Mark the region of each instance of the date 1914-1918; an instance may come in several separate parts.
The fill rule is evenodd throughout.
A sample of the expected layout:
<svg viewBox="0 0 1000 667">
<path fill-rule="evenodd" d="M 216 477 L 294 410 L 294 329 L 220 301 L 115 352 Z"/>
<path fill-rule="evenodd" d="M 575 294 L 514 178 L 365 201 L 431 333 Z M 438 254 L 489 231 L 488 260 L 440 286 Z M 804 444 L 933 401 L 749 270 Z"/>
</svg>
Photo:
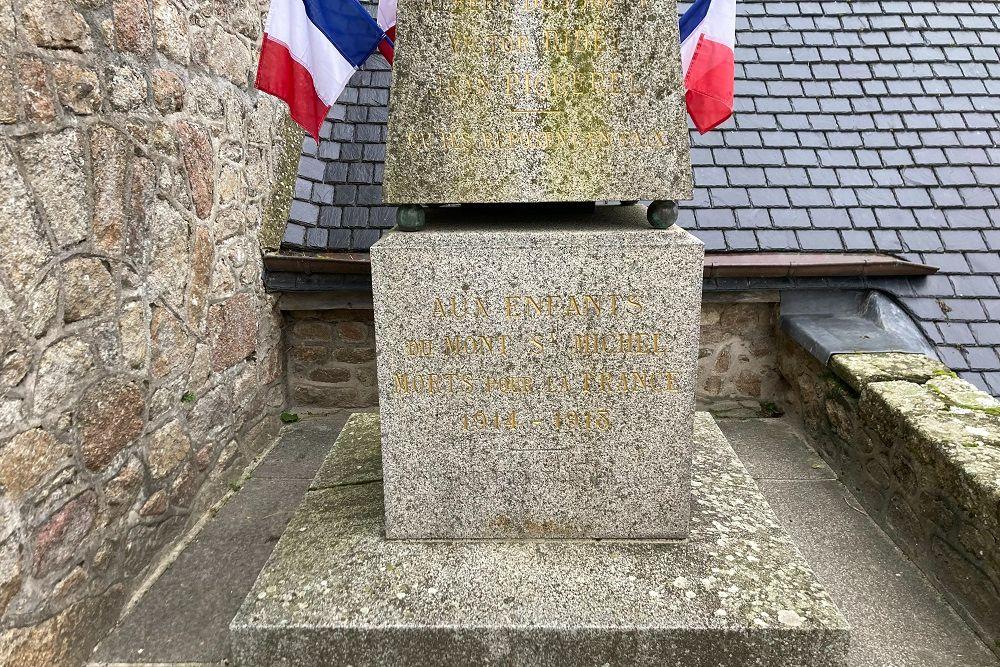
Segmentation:
<svg viewBox="0 0 1000 667">
<path fill-rule="evenodd" d="M 516 430 L 522 428 L 537 428 L 549 426 L 556 430 L 577 431 L 605 431 L 611 428 L 612 424 L 609 410 L 581 411 L 556 411 L 544 418 L 527 417 L 513 410 L 505 413 L 479 411 L 460 415 L 463 431 L 489 431 Z"/>
</svg>

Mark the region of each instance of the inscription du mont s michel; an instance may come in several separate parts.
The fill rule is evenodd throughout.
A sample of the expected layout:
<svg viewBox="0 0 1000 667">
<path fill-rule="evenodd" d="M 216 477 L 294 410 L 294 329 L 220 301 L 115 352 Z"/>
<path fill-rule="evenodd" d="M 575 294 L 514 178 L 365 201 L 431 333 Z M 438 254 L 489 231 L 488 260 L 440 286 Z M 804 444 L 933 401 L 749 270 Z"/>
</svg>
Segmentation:
<svg viewBox="0 0 1000 667">
<path fill-rule="evenodd" d="M 614 427 L 614 410 L 600 403 L 601 394 L 659 393 L 676 392 L 678 388 L 673 372 L 663 368 L 662 358 L 671 351 L 671 335 L 654 330 L 595 331 L 594 322 L 600 322 L 602 316 L 618 322 L 643 314 L 645 307 L 641 296 L 633 294 L 514 294 L 492 299 L 469 295 L 434 297 L 427 306 L 426 313 L 432 321 L 458 323 L 466 330 L 441 327 L 442 333 L 435 338 L 414 338 L 404 341 L 403 357 L 414 362 L 420 370 L 403 368 L 393 372 L 392 391 L 400 397 L 432 394 L 487 398 L 498 396 L 527 398 L 540 394 L 597 397 L 597 405 L 590 399 L 585 408 L 569 407 L 542 413 L 518 406 L 499 411 L 485 405 L 478 409 L 462 409 L 448 412 L 448 418 L 464 431 L 511 431 L 526 428 L 545 428 L 560 431 L 605 431 Z M 591 362 L 569 365 L 579 369 L 577 373 L 551 372 L 557 366 L 545 364 L 546 359 L 577 357 Z M 522 323 L 521 334 L 485 333 L 475 325 L 489 322 L 492 326 L 480 328 L 495 330 L 497 323 Z M 503 367 L 506 359 L 519 360 L 519 368 L 536 367 L 537 373 L 512 375 L 489 371 Z M 462 369 L 468 360 L 475 360 L 480 373 Z M 530 320 L 539 323 L 536 330 L 522 328 Z M 434 369 L 436 359 L 446 368 Z M 611 359 L 614 370 L 603 367 Z"/>
</svg>

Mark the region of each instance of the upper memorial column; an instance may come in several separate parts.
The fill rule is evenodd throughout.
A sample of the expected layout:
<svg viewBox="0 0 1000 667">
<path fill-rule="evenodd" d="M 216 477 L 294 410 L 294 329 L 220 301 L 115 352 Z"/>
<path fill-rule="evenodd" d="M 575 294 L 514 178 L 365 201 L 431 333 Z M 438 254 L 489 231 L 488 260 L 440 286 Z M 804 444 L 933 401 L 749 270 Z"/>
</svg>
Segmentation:
<svg viewBox="0 0 1000 667">
<path fill-rule="evenodd" d="M 673 0 L 400 0 L 398 16 L 398 35 L 390 102 L 384 194 L 389 204 L 473 203 L 691 199 L 692 191 L 690 154 L 679 53 L 678 13 Z"/>
</svg>

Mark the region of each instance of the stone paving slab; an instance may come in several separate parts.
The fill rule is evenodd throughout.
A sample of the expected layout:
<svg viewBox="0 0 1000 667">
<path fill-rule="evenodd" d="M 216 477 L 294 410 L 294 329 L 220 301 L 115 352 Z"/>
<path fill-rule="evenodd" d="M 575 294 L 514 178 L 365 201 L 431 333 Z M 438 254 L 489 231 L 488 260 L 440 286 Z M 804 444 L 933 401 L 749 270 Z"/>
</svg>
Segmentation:
<svg viewBox="0 0 1000 667">
<path fill-rule="evenodd" d="M 285 426 L 282 430 L 280 439 L 271 455 L 266 458 L 254 472 L 254 478 L 269 478 L 284 479 L 297 478 L 310 480 L 314 477 L 318 465 L 322 462 L 337 437 L 340 428 L 346 419 L 346 415 L 340 418 L 309 419 Z"/>
<path fill-rule="evenodd" d="M 830 479 L 803 476 L 803 465 L 818 457 L 789 419 L 722 420 L 719 424 L 740 456 L 757 478 L 765 496 L 852 627 L 852 639 L 848 662 L 851 667 L 976 667 L 1000 664 L 910 560 L 906 557 L 861 508 L 849 491 L 823 466 Z"/>
<path fill-rule="evenodd" d="M 1000 664 L 916 567 L 860 508 L 847 489 L 837 481 L 815 481 L 805 482 L 766 480 L 761 483 L 764 494 L 852 626 L 852 644 L 848 663 L 854 667 L 984 667 Z"/>
<path fill-rule="evenodd" d="M 702 413 L 697 420 L 693 478 L 694 512 L 691 537 L 683 541 L 388 541 L 382 536 L 383 512 L 380 483 L 346 483 L 309 492 L 232 624 L 234 660 L 239 665 L 387 664 L 419 665 L 499 663 L 524 665 L 625 664 L 742 665 L 840 665 L 847 652 L 848 626 L 779 523 L 712 419 Z M 379 439 L 378 423 L 367 417 L 364 424 L 352 423 L 345 430 L 366 429 L 369 442 Z M 330 456 L 342 456 L 339 445 Z"/>
<path fill-rule="evenodd" d="M 816 452 L 809 447 L 794 426 L 791 419 L 727 419 L 719 421 L 719 426 L 754 479 L 836 479 L 836 475 Z"/>
<path fill-rule="evenodd" d="M 91 659 L 95 665 L 217 664 L 229 656 L 228 625 L 301 500 L 322 458 L 328 450 L 347 414 L 322 420 L 306 421 L 284 427 L 275 446 L 241 490 L 226 503 L 153 585 L 133 609 L 98 646 Z"/>
</svg>

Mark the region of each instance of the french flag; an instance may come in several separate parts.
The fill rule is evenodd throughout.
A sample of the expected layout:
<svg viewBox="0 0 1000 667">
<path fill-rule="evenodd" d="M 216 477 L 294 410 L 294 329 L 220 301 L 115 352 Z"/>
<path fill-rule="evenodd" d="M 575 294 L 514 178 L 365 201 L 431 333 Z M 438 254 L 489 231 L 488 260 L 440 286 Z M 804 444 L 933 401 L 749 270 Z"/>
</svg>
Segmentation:
<svg viewBox="0 0 1000 667">
<path fill-rule="evenodd" d="M 353 74 L 386 38 L 385 33 L 357 0 L 272 0 L 262 47 L 255 84 L 258 89 L 281 99 L 288 104 L 292 118 L 319 142 L 320 129 L 329 110 L 342 92 Z"/>
<path fill-rule="evenodd" d="M 394 53 L 394 43 L 396 39 L 396 28 L 397 0 L 379 0 L 377 12 L 377 23 L 384 30 L 386 37 L 379 45 L 379 51 L 390 65 L 393 63 Z"/>
<path fill-rule="evenodd" d="M 680 18 L 681 55 L 688 112 L 699 132 L 704 134 L 727 120 L 733 114 L 734 96 L 736 0 L 696 0 Z"/>
</svg>

